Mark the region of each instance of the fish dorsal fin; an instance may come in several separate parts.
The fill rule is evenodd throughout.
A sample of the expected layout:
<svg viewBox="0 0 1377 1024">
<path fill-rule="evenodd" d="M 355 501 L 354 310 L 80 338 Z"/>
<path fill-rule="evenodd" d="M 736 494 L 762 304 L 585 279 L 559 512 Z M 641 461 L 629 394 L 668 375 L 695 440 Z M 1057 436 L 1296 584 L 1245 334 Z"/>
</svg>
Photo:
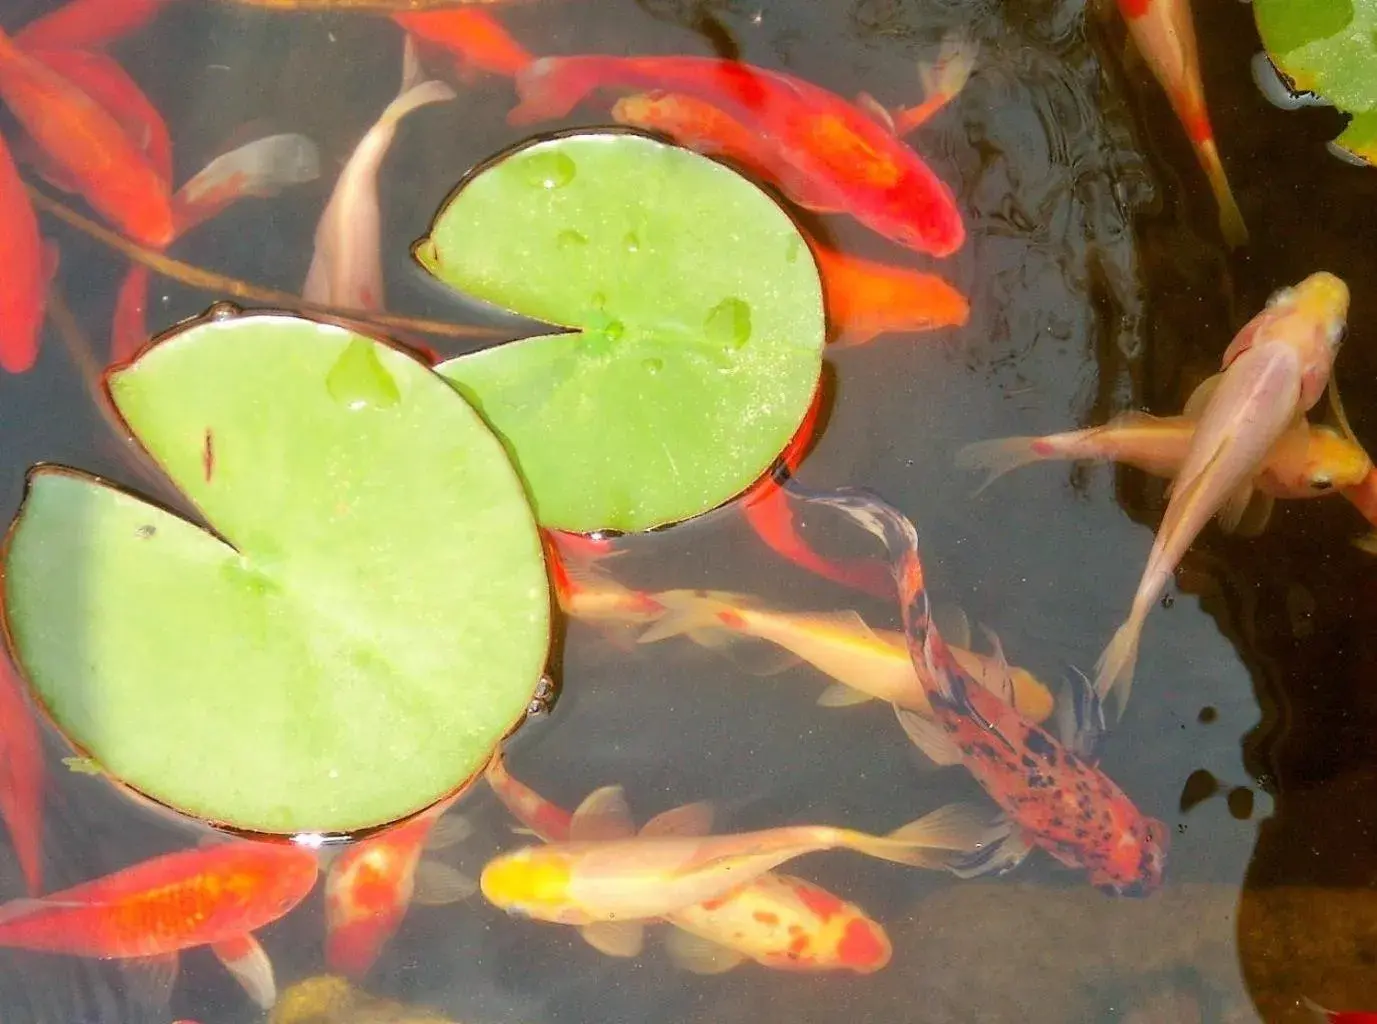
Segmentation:
<svg viewBox="0 0 1377 1024">
<path fill-rule="evenodd" d="M 479 889 L 478 884 L 473 878 L 446 864 L 430 860 L 423 860 L 416 866 L 413 901 L 419 905 L 428 906 L 449 905 L 466 899 Z"/>
<path fill-rule="evenodd" d="M 641 921 L 599 921 L 580 927 L 580 933 L 586 942 L 594 948 L 607 955 L 622 958 L 630 958 L 639 955 L 644 945 L 644 926 Z"/>
<path fill-rule="evenodd" d="M 449 815 L 439 819 L 430 830 L 423 843 L 424 850 L 439 850 L 453 846 L 469 838 L 474 832 L 473 824 L 463 815 Z"/>
<path fill-rule="evenodd" d="M 710 834 L 713 823 L 713 809 L 711 804 L 706 802 L 697 802 L 684 805 L 662 812 L 649 820 L 638 834 L 643 837 L 695 837 Z"/>
<path fill-rule="evenodd" d="M 606 786 L 593 791 L 576 809 L 570 821 L 569 840 L 574 841 L 603 841 L 627 838 L 636 834 L 622 786 Z"/>
<path fill-rule="evenodd" d="M 949 647 L 969 648 L 971 643 L 971 630 L 969 620 L 963 609 L 956 605 L 935 605 L 931 615 L 935 627 Z"/>
<path fill-rule="evenodd" d="M 855 99 L 856 106 L 878 124 L 892 134 L 897 134 L 892 113 L 867 92 L 860 92 Z"/>
<path fill-rule="evenodd" d="M 670 930 L 665 939 L 665 947 L 672 961 L 681 968 L 697 975 L 715 975 L 727 972 L 744 962 L 747 958 L 744 954 L 712 940 L 677 927 Z"/>
<path fill-rule="evenodd" d="M 818 697 L 816 703 L 820 707 L 837 708 L 854 706 L 877 699 L 871 695 L 859 690 L 841 683 L 835 683 L 826 687 Z"/>
<path fill-rule="evenodd" d="M 1183 415 L 1198 420 L 1222 380 L 1223 374 L 1219 373 L 1208 377 L 1198 385 L 1187 399 L 1183 408 Z"/>
<path fill-rule="evenodd" d="M 271 1009 L 278 1000 L 273 965 L 264 949 L 252 935 L 245 935 L 212 944 L 212 950 L 239 983 L 255 1004 L 264 1009 Z"/>
<path fill-rule="evenodd" d="M 801 613 L 794 617 L 794 622 L 801 628 L 820 631 L 837 632 L 881 644 L 883 640 L 858 612 L 849 610 Z"/>
<path fill-rule="evenodd" d="M 990 658 L 996 669 L 996 677 L 994 681 L 999 687 L 998 691 L 987 686 L 1013 708 L 1015 701 L 1013 672 L 997 633 L 989 627 L 981 624 L 980 628 L 991 648 Z"/>
</svg>

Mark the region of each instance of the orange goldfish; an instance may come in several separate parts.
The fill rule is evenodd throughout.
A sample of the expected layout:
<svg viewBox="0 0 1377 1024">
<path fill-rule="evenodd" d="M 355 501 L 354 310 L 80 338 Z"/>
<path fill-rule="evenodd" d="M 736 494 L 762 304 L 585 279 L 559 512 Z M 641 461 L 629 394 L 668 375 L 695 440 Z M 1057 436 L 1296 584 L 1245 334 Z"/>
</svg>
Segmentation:
<svg viewBox="0 0 1377 1024">
<path fill-rule="evenodd" d="M 46 256 L 36 217 L 8 147 L 0 136 L 0 225 L 0 265 L 5 269 L 0 275 L 0 368 L 10 373 L 24 373 L 36 362 L 53 258 Z"/>
<path fill-rule="evenodd" d="M 234 840 L 229 843 L 161 856 L 36 900 L 21 900 L 0 906 L 0 945 L 51 953 L 107 959 L 157 958 L 173 969 L 179 951 L 209 945 L 258 1004 L 267 1007 L 276 999 L 271 962 L 250 933 L 283 917 L 309 893 L 316 881 L 317 863 L 314 853 L 297 846 Z"/>
<path fill-rule="evenodd" d="M 1119 9 L 1138 48 L 1146 59 L 1188 135 L 1217 202 L 1221 228 L 1227 242 L 1234 247 L 1247 241 L 1247 230 L 1231 190 L 1218 153 L 1201 82 L 1198 48 L 1189 0 L 1118 0 Z"/>
<path fill-rule="evenodd" d="M 768 872 L 718 898 L 668 914 L 666 920 L 677 927 L 667 941 L 672 958 L 694 973 L 720 973 L 748 959 L 775 969 L 816 971 L 842 969 L 871 974 L 887 964 L 893 951 L 884 928 L 858 907 L 805 880 L 775 872 Z M 568 842 L 571 815 L 510 776 L 499 754 L 488 766 L 487 780 L 504 804 L 523 824 L 545 842 Z"/>
<path fill-rule="evenodd" d="M 769 144 L 751 148 L 752 167 L 800 205 L 821 212 L 845 212 L 896 243 L 939 257 L 950 255 L 965 242 L 965 229 L 952 192 L 895 133 L 891 124 L 882 123 L 835 94 L 790 75 L 764 70 L 738 61 L 686 56 L 629 58 L 582 56 L 537 59 L 515 76 L 521 102 L 507 117 L 515 125 L 564 116 L 595 89 L 660 90 L 705 102 Z"/>
<path fill-rule="evenodd" d="M 561 609 L 571 617 L 604 625 L 619 625 L 649 622 L 663 612 L 663 608 L 648 594 L 626 587 L 601 571 L 592 558 L 611 557 L 605 553 L 591 557 L 586 545 L 580 545 L 581 537 L 559 531 L 545 530 L 544 540 L 551 577 Z"/>
<path fill-rule="evenodd" d="M 434 839 L 435 827 L 460 794 L 454 794 L 394 828 L 353 844 L 331 863 L 325 882 L 326 923 L 326 959 L 329 970 L 358 977 L 366 972 L 400 924 L 413 898 L 426 905 L 452 903 L 473 894 L 477 883 L 442 864 L 421 861 L 423 848 L 451 840 L 463 830 L 454 830 L 441 839 Z"/>
<path fill-rule="evenodd" d="M 513 38 L 496 18 L 484 11 L 463 7 L 444 10 L 410 12 L 394 14 L 392 19 L 409 34 L 425 44 L 445 49 L 452 54 L 460 67 L 509 76 L 517 74 L 533 61 L 533 56 Z"/>
<path fill-rule="evenodd" d="M 377 195 L 377 176 L 402 118 L 422 106 L 455 98 L 453 88 L 439 81 L 424 80 L 409 38 L 403 56 L 403 77 L 400 91 L 357 145 L 341 173 L 316 229 L 314 255 L 301 293 L 310 302 L 355 309 L 380 310 L 384 304 L 381 258 L 381 221 Z"/>
<path fill-rule="evenodd" d="M 614 955 L 634 955 L 642 947 L 643 923 L 725 895 L 795 857 L 830 849 L 849 849 L 869 856 L 912 866 L 940 868 L 987 843 L 987 824 L 966 811 L 943 808 L 884 837 L 828 826 L 796 826 L 730 835 L 707 835 L 712 814 L 705 804 L 692 804 L 661 813 L 636 835 L 620 787 L 612 786 L 596 790 L 573 812 L 567 841 L 500 854 L 485 866 L 479 882 L 488 901 L 511 913 L 544 921 L 577 926 L 590 945 Z"/>
<path fill-rule="evenodd" d="M 103 46 L 137 30 L 153 19 L 169 0 L 72 0 L 66 4 L 29 22 L 15 36 L 15 42 L 27 49 L 72 49 L 89 50 Z"/>
<path fill-rule="evenodd" d="M 876 698 L 929 716 L 931 711 L 926 693 L 907 651 L 907 640 L 902 632 L 874 630 L 855 612 L 821 614 L 778 612 L 760 607 L 748 598 L 724 592 L 680 590 L 656 593 L 651 596 L 667 613 L 638 639 L 643 644 L 683 634 L 706 646 L 716 646 L 736 638 L 751 637 L 772 643 L 840 682 L 823 693 L 818 702 L 825 706 L 844 706 Z M 951 648 L 953 655 L 980 684 L 1001 693 L 1011 690 L 1011 702 L 1032 721 L 1043 722 L 1053 711 L 1053 699 L 1047 687 L 1025 669 L 1009 667 L 996 640 L 996 656 L 985 656 L 959 646 Z"/>
<path fill-rule="evenodd" d="M 962 294 L 939 276 L 850 256 L 813 241 L 812 248 L 820 270 L 827 314 L 834 333 L 833 344 L 838 348 L 861 345 L 885 333 L 927 331 L 949 326 L 964 326 L 969 318 L 969 304 Z"/>
<path fill-rule="evenodd" d="M 81 90 L 39 60 L 20 50 L 4 33 L 0 31 L 0 96 L 34 141 L 79 185 L 82 193 L 97 211 L 139 242 L 161 247 L 171 240 L 173 231 L 169 186 L 113 116 Z"/>
<path fill-rule="evenodd" d="M 10 832 L 11 840 L 30 894 L 36 896 L 42 891 L 43 873 L 42 842 L 43 821 L 42 814 L 44 771 L 42 742 L 36 719 L 23 694 L 23 685 L 9 659 L 0 655 L 0 811 Z"/>
<path fill-rule="evenodd" d="M 1238 515 L 1227 507 L 1249 501 L 1252 480 L 1271 447 L 1319 398 L 1326 387 L 1345 324 L 1349 300 L 1348 287 L 1336 276 L 1321 271 L 1271 296 L 1266 307 L 1241 330 L 1224 354 L 1224 373 L 1207 381 L 1196 394 L 1200 407 L 1198 424 L 1150 553 L 1131 610 L 1100 658 L 1095 688 L 1102 699 L 1118 685 L 1121 704 L 1127 699 L 1143 625 L 1187 548 L 1212 516 L 1224 507 L 1226 519 Z"/>
<path fill-rule="evenodd" d="M 914 526 L 899 512 L 873 495 L 857 490 L 810 494 L 796 490 L 802 499 L 842 512 L 884 542 L 892 558 L 910 654 L 927 689 L 933 715 L 931 721 L 901 707 L 895 711 L 911 740 L 938 764 L 962 764 L 1004 812 L 1002 839 L 984 846 L 963 862 L 948 865 L 956 873 L 967 875 L 1010 870 L 1036 845 L 1067 866 L 1086 870 L 1092 884 L 1121 895 L 1145 896 L 1160 887 L 1169 841 L 1166 825 L 1141 813 L 1123 791 L 1092 762 L 1104 725 L 1097 697 L 1088 686 L 1076 690 L 1075 725 L 1070 742 L 1065 745 L 970 676 L 958 662 L 932 623 Z"/>
</svg>

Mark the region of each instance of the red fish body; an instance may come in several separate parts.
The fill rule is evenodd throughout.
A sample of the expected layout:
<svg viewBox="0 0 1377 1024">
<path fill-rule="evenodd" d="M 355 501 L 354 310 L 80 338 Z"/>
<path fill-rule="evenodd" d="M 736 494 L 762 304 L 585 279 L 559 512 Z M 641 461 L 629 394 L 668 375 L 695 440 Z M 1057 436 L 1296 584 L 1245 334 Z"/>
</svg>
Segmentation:
<svg viewBox="0 0 1377 1024">
<path fill-rule="evenodd" d="M 0 239 L 0 346 L 0 368 L 10 373 L 21 373 L 30 369 L 36 361 L 40 334 L 46 303 L 48 276 L 44 271 L 44 251 L 37 220 L 18 172 L 4 139 L 0 138 Z"/>
<path fill-rule="evenodd" d="M 30 22 L 15 35 L 15 41 L 22 47 L 29 49 L 93 49 L 117 40 L 141 28 L 155 17 L 169 0 L 73 0 L 67 4 Z"/>
<path fill-rule="evenodd" d="M 523 124 L 564 115 L 599 87 L 630 91 L 661 90 L 705 101 L 770 144 L 759 149 L 760 171 L 799 204 L 821 212 L 845 212 L 886 237 L 912 249 L 940 257 L 954 253 L 965 241 L 965 229 L 951 191 L 893 131 L 839 96 L 797 78 L 730 60 L 684 56 L 631 58 L 586 56 L 538 59 L 515 77 L 522 103 L 509 114 L 510 123 Z"/>
<path fill-rule="evenodd" d="M 769 141 L 708 102 L 689 96 L 654 92 L 623 97 L 612 106 L 612 117 L 620 124 L 668 135 L 680 144 L 703 154 L 731 161 L 762 178 L 768 177 L 770 168 L 776 159 Z"/>
<path fill-rule="evenodd" d="M 512 37 L 495 17 L 483 11 L 461 7 L 453 9 L 399 13 L 393 15 L 393 20 L 421 43 L 443 49 L 452 54 L 461 67 L 512 77 L 533 62 L 533 56 Z"/>
<path fill-rule="evenodd" d="M 861 345 L 882 334 L 894 332 L 920 332 L 951 326 L 964 326 L 969 318 L 969 306 L 965 297 L 943 279 L 935 275 L 847 255 L 814 242 L 812 248 L 820 270 L 827 313 L 833 332 L 833 344 L 839 347 Z"/>
<path fill-rule="evenodd" d="M 42 854 L 42 807 L 44 772 L 42 741 L 34 715 L 23 696 L 21 680 L 8 660 L 0 656 L 0 812 L 6 823 L 30 895 L 37 896 L 42 890 L 43 871 Z"/>
</svg>

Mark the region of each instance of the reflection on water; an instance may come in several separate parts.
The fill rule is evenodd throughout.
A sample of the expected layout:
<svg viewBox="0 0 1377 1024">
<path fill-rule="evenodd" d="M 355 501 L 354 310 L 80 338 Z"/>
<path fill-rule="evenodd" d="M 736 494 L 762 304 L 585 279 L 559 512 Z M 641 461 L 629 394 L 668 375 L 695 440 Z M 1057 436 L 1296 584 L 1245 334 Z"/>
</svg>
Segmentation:
<svg viewBox="0 0 1377 1024">
<path fill-rule="evenodd" d="M 889 106 L 921 99 L 916 67 L 955 28 L 979 41 L 981 57 L 967 89 L 912 142 L 959 197 L 971 241 L 941 265 L 904 254 L 842 218 L 801 218 L 821 238 L 854 253 L 937 270 L 970 297 L 970 324 L 934 335 L 892 336 L 833 356 L 834 395 L 826 431 L 799 475 L 812 487 L 857 483 L 879 492 L 918 522 L 933 593 L 998 631 L 1013 660 L 1049 680 L 1089 664 L 1124 613 L 1165 502 L 1161 484 L 1132 471 L 1042 465 L 1005 480 L 979 498 L 951 457 L 966 442 L 1099 423 L 1126 407 L 1174 413 L 1271 290 L 1325 266 L 1352 286 L 1354 336 L 1337 369 L 1360 438 L 1377 430 L 1377 352 L 1366 333 L 1376 260 L 1354 214 L 1377 200 L 1377 175 L 1327 158 L 1332 111 L 1277 112 L 1251 84 L 1255 34 L 1245 4 L 1197 4 L 1207 89 L 1226 162 L 1253 229 L 1253 246 L 1228 256 L 1190 149 L 1144 65 L 1125 54 L 1122 24 L 1073 0 L 816 0 L 547 0 L 502 11 L 510 30 L 536 53 L 707 53 L 785 68 L 849 97 L 865 89 Z M 1377 1009 L 1377 914 L 1366 894 L 1377 859 L 1376 689 L 1377 569 L 1347 541 L 1363 524 L 1339 501 L 1284 505 L 1260 539 L 1229 538 L 1208 528 L 1184 562 L 1169 609 L 1156 611 L 1147 629 L 1133 708 L 1111 737 L 1103 765 L 1143 809 L 1175 827 L 1168 888 L 1149 901 L 1110 900 L 1038 856 L 1012 880 L 981 884 L 822 854 L 791 868 L 869 909 L 889 927 L 895 958 L 873 977 L 784 975 L 748 965 L 716 978 L 678 972 L 655 940 L 635 962 L 605 959 L 566 929 L 509 919 L 477 899 L 453 908 L 415 907 L 365 983 L 370 992 L 468 1021 L 837 1021 L 1306 1020 L 1302 996 L 1327 1006 Z M 982 797 L 967 777 L 922 766 L 883 707 L 816 708 L 817 682 L 804 666 L 766 677 L 684 640 L 631 650 L 576 622 L 563 641 L 562 696 L 554 714 L 522 731 L 510 754 L 514 772 L 567 808 L 601 784 L 622 783 L 638 816 L 710 797 L 731 830 L 815 820 L 880 832 L 949 802 Z M 188 0 L 115 49 L 172 123 L 180 180 L 236 138 L 300 131 L 321 147 L 323 177 L 275 200 L 243 203 L 178 243 L 178 257 L 288 291 L 300 287 L 317 218 L 341 162 L 394 89 L 401 34 L 372 16 L 290 14 Z M 407 248 L 461 172 L 520 138 L 502 119 L 515 96 L 500 76 L 458 82 L 459 101 L 404 122 L 381 177 L 389 297 L 396 311 L 437 318 L 482 319 L 407 267 Z M 616 573 L 628 585 L 744 591 L 778 608 L 855 609 L 876 625 L 895 626 L 895 609 L 796 571 L 767 553 L 731 513 L 631 540 Z M 10 514 L 28 464 L 50 459 L 128 478 L 74 369 L 51 337 L 33 375 L 0 379 L 0 493 Z M 54 771 L 46 834 L 53 888 L 95 876 L 195 839 L 123 801 L 97 779 Z M 0 951 L 0 1013 L 7 1021 L 136 1022 L 128 976 L 107 964 Z M 122 266 L 103 248 L 56 226 L 67 298 L 82 329 L 102 344 Z M 188 954 L 171 1010 L 206 1023 L 252 1019 L 241 992 L 205 951 Z M 319 897 L 264 934 L 282 987 L 322 971 Z M 479 829 L 474 842 L 446 855 L 475 875 L 484 856 L 522 840 L 481 788 L 461 804 Z M 155 278 L 149 295 L 151 328 L 200 312 L 215 297 Z M 10 28 L 44 7 L 41 0 L 6 0 L 0 18 Z M 19 892 L 18 872 L 6 861 L 3 893 Z"/>
</svg>

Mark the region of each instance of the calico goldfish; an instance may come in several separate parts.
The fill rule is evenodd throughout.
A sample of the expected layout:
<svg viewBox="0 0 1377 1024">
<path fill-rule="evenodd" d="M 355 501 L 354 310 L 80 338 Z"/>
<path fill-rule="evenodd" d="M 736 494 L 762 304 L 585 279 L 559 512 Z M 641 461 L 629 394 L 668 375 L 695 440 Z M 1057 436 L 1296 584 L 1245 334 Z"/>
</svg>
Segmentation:
<svg viewBox="0 0 1377 1024">
<path fill-rule="evenodd" d="M 844 212 L 898 244 L 938 257 L 950 255 L 965 242 L 965 228 L 951 189 L 885 124 L 835 94 L 793 76 L 731 60 L 688 56 L 634 57 L 575 56 L 538 59 L 517 74 L 515 81 L 522 102 L 508 115 L 509 124 L 518 125 L 564 116 L 589 94 L 601 88 L 625 91 L 658 90 L 706 102 L 769 144 L 753 148 L 754 168 L 798 204 L 819 212 Z"/>
<path fill-rule="evenodd" d="M 985 844 L 988 825 L 963 809 L 942 808 L 883 837 L 838 827 L 806 825 L 727 835 L 707 835 L 712 815 L 706 804 L 691 804 L 661 813 L 636 834 L 620 787 L 608 786 L 594 792 L 580 804 L 570 820 L 569 840 L 502 853 L 485 866 L 479 882 L 488 901 L 512 914 L 578 927 L 591 946 L 614 955 L 633 956 L 642 946 L 644 921 L 671 915 L 693 905 L 720 898 L 795 857 L 824 850 L 845 849 L 904 865 L 939 869 Z"/>
<path fill-rule="evenodd" d="M 459 794 L 454 794 L 392 829 L 354 843 L 331 863 L 325 880 L 326 936 L 326 962 L 330 970 L 356 977 L 366 973 L 400 924 L 414 898 L 425 905 L 453 903 L 472 894 L 476 888 L 474 881 L 439 863 L 421 860 L 423 849 L 453 840 L 467 831 L 462 825 L 437 837 L 436 827 Z"/>
<path fill-rule="evenodd" d="M 0 31 L 0 97 L 38 146 L 74 180 L 89 203 L 104 217 L 139 242 L 160 247 L 170 242 L 174 232 L 169 186 L 136 143 L 129 138 L 116 118 L 87 94 L 39 60 L 20 50 L 8 36 Z"/>
<path fill-rule="evenodd" d="M 50 257 L 46 255 L 37 219 L 9 149 L 0 136 L 0 225 L 0 265 L 5 269 L 0 275 L 0 368 L 10 373 L 24 373 L 36 362 L 52 269 Z"/>
<path fill-rule="evenodd" d="M 844 254 L 815 241 L 811 246 L 820 271 L 827 314 L 833 333 L 833 345 L 839 348 L 861 345 L 882 334 L 928 331 L 951 326 L 965 326 L 969 317 L 969 306 L 965 296 L 939 276 Z"/>
<path fill-rule="evenodd" d="M 302 847 L 245 841 L 233 842 L 160 856 L 36 900 L 21 900 L 0 906 L 0 946 L 75 956 L 125 960 L 158 958 L 172 966 L 179 951 L 208 945 L 260 1006 L 272 1006 L 276 993 L 271 963 L 251 932 L 283 917 L 313 889 L 317 873 L 316 855 Z"/>
<path fill-rule="evenodd" d="M 15 34 L 15 42 L 29 50 L 92 50 L 115 41 L 143 27 L 159 13 L 170 0 L 73 0 L 29 22 Z"/>
<path fill-rule="evenodd" d="M 1251 498 L 1251 479 L 1275 442 L 1318 401 L 1326 386 L 1343 332 L 1350 296 L 1343 280 L 1322 271 L 1272 295 L 1265 308 L 1242 329 L 1223 355 L 1223 373 L 1205 383 L 1193 397 L 1199 404 L 1198 425 L 1172 491 L 1129 614 L 1100 658 L 1095 688 L 1102 699 L 1119 686 L 1121 710 L 1128 694 L 1143 625 L 1152 606 L 1157 602 L 1180 559 L 1208 520 L 1223 508 L 1225 517 L 1237 519 L 1237 507 Z"/>
<path fill-rule="evenodd" d="M 916 674 L 903 632 L 873 630 L 857 613 L 790 613 L 767 609 L 742 596 L 723 592 L 681 590 L 656 593 L 652 597 L 666 613 L 638 639 L 644 644 L 683 634 L 710 648 L 739 638 L 756 638 L 775 645 L 839 681 L 818 699 L 823 706 L 846 706 L 875 698 L 928 716 L 931 711 L 924 687 Z M 959 646 L 951 647 L 953 655 L 980 684 L 998 692 L 1011 692 L 1011 702 L 1027 717 L 1040 723 L 1053 712 L 1052 693 L 1031 673 L 1008 665 L 996 639 L 994 656 L 985 656 Z"/>
<path fill-rule="evenodd" d="M 444 49 L 451 54 L 462 69 L 470 69 L 508 76 L 516 75 L 533 61 L 533 56 L 513 38 L 496 18 L 485 11 L 461 7 L 451 9 L 397 13 L 392 19 L 421 43 Z"/>
<path fill-rule="evenodd" d="M 344 167 L 319 222 L 315 235 L 315 252 L 302 289 L 303 298 L 311 302 L 354 309 L 381 310 L 384 306 L 381 260 L 381 221 L 377 195 L 377 176 L 403 116 L 425 105 L 454 99 L 454 90 L 445 83 L 424 79 L 409 37 L 404 52 L 401 90 L 360 141 Z"/>
<path fill-rule="evenodd" d="M 1218 152 L 1201 81 L 1198 47 L 1189 0 L 1118 0 L 1118 7 L 1138 48 L 1147 61 L 1188 135 L 1219 207 L 1220 226 L 1227 242 L 1234 247 L 1247 241 L 1247 230 L 1229 184 Z"/>
<path fill-rule="evenodd" d="M 856 490 L 810 494 L 796 490 L 802 499 L 842 512 L 883 542 L 890 553 L 911 657 L 928 691 L 932 720 L 898 707 L 895 712 L 911 740 L 938 764 L 964 766 L 1004 813 L 1002 839 L 984 846 L 951 869 L 966 875 L 1009 870 L 1037 846 L 1065 865 L 1085 870 L 1091 883 L 1116 894 L 1142 896 L 1160 888 L 1170 838 L 1165 824 L 1141 813 L 1122 789 L 1092 763 L 1104 728 L 1098 698 L 1088 686 L 1075 690 L 1075 721 L 1065 744 L 971 677 L 957 661 L 932 622 L 914 526 L 906 517 L 875 496 Z"/>
<path fill-rule="evenodd" d="M 687 970 L 702 974 L 720 973 L 748 960 L 776 969 L 814 971 L 841 969 L 870 974 L 887 965 L 893 950 L 884 928 L 859 908 L 811 882 L 776 872 L 768 872 L 717 898 L 667 914 L 666 920 L 677 928 L 666 941 L 671 957 Z M 490 764 L 486 776 L 495 793 L 517 819 L 545 842 L 567 842 L 572 815 L 511 777 L 499 753 Z"/>
</svg>

